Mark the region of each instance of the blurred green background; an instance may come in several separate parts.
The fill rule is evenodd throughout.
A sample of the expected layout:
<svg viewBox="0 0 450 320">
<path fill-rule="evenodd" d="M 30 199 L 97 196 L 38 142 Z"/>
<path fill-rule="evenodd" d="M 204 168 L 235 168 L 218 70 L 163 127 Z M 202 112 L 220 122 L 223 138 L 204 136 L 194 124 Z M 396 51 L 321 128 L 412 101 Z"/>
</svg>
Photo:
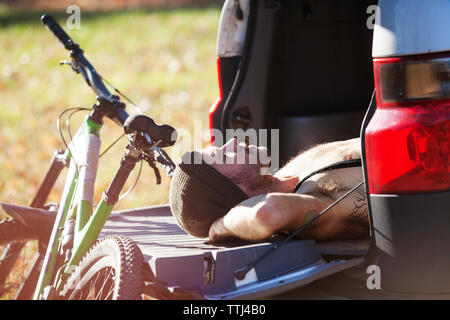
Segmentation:
<svg viewBox="0 0 450 320">
<path fill-rule="evenodd" d="M 218 89 L 215 50 L 217 31 L 222 1 L 153 1 L 149 0 L 135 1 L 112 0 L 108 1 L 0 1 L 0 201 L 25 205 L 29 204 L 46 172 L 54 150 L 64 146 L 56 126 L 56 119 L 63 110 L 70 107 L 91 107 L 95 102 L 95 95 L 80 76 L 71 71 L 69 66 L 60 66 L 59 61 L 69 58 L 68 53 L 42 24 L 39 18 L 45 11 L 53 14 L 70 35 L 84 50 L 86 56 L 102 75 L 138 104 L 143 113 L 153 118 L 158 123 L 166 123 L 191 134 L 192 139 L 201 139 L 203 147 L 208 143 L 208 137 L 202 133 L 208 128 L 208 111 L 219 93 Z M 156 186 L 153 170 L 145 164 L 136 188 L 116 206 L 120 209 L 166 203 L 168 199 L 169 179 L 163 176 L 162 185 Z M 127 141 L 124 137 L 100 160 L 97 178 L 95 201 L 99 201 L 101 194 L 106 188 L 117 169 Z M 122 129 L 107 119 L 101 131 L 102 150 L 122 134 Z M 64 9 L 71 4 L 77 4 L 81 10 L 80 29 L 67 29 L 66 21 L 69 16 Z M 72 134 L 87 113 L 80 112 L 73 116 L 70 125 Z M 63 179 L 59 179 L 49 200 L 58 201 L 63 184 Z M 194 121 L 200 121 L 204 131 L 194 133 Z M 137 166 L 124 189 L 132 185 L 137 175 Z M 180 150 L 173 153 L 169 147 L 168 152 L 177 163 Z M 63 134 L 69 139 L 66 126 L 63 120 Z M 128 105 L 127 109 L 132 114 L 137 110 Z"/>
</svg>

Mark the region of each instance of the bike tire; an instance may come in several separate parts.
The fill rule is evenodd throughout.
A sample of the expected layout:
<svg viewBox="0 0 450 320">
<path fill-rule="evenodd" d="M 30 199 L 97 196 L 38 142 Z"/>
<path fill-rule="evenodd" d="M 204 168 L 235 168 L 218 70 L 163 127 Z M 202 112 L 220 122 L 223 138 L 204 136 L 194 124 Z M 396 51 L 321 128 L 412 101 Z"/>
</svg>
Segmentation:
<svg viewBox="0 0 450 320">
<path fill-rule="evenodd" d="M 29 281 L 34 280 L 35 273 L 39 271 L 42 258 L 38 248 L 38 238 L 19 222 L 12 218 L 8 217 L 0 220 L 0 299 L 30 299 L 32 295 L 31 286 L 34 284 Z"/>
<path fill-rule="evenodd" d="M 140 300 L 142 292 L 144 281 L 143 255 L 134 241 L 122 235 L 112 235 L 101 239 L 93 246 L 69 277 L 61 293 L 64 299 L 73 300 Z"/>
</svg>

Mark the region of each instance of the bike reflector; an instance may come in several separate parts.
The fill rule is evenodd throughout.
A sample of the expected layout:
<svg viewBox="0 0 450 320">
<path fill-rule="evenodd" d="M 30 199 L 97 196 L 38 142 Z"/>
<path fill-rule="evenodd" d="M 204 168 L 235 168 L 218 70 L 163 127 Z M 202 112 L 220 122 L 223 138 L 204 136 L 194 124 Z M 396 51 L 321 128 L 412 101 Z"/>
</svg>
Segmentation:
<svg viewBox="0 0 450 320">
<path fill-rule="evenodd" d="M 441 55 L 402 58 L 374 59 L 375 82 L 377 97 L 377 108 L 366 130 L 366 150 L 369 190 L 370 194 L 392 194 L 441 191 L 450 189 L 450 57 Z"/>
</svg>

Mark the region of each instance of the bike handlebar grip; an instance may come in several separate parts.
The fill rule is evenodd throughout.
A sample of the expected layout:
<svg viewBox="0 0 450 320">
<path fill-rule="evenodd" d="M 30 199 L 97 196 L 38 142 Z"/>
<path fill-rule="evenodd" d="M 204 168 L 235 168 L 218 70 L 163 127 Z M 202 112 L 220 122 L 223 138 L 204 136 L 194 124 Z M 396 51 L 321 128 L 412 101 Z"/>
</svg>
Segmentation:
<svg viewBox="0 0 450 320">
<path fill-rule="evenodd" d="M 41 20 L 43 23 L 55 36 L 64 46 L 66 49 L 70 50 L 70 45 L 71 41 L 73 44 L 73 41 L 69 36 L 61 27 L 52 16 L 48 14 L 44 14 L 43 16 L 42 14 Z"/>
<path fill-rule="evenodd" d="M 177 138 L 177 134 L 176 130 L 172 127 L 168 125 L 159 125 L 154 122 L 151 118 L 144 115 L 137 114 L 139 115 L 132 115 L 128 117 L 123 126 L 124 126 L 125 133 L 139 132 L 148 134 L 154 142 L 161 140 L 158 146 L 161 147 L 165 147 L 172 146 L 176 142 Z"/>
</svg>

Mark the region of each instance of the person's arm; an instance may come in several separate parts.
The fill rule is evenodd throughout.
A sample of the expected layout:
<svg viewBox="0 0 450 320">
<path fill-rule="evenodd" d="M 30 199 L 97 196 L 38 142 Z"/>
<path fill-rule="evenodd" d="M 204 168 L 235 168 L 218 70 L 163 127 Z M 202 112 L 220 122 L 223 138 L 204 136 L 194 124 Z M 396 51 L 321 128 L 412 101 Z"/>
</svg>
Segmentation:
<svg viewBox="0 0 450 320">
<path fill-rule="evenodd" d="M 325 196 L 315 196 L 299 194 L 279 193 L 264 194 L 246 200 L 232 209 L 223 217 L 216 220 L 209 229 L 209 237 L 211 241 L 217 241 L 233 237 L 253 241 L 263 240 L 280 231 L 287 231 L 292 232 L 317 215 L 335 201 Z M 368 236 L 368 225 L 367 208 L 363 191 L 349 196 L 318 219 L 310 226 L 299 234 L 299 238 L 306 238 L 318 240 L 341 239 L 347 239 Z"/>
<path fill-rule="evenodd" d="M 331 203 L 308 195 L 277 193 L 272 193 L 261 195 L 245 200 L 232 209 L 223 217 L 216 220 L 209 229 L 209 240 L 216 241 L 232 237 L 253 241 L 261 240 L 269 237 L 275 233 L 281 231 L 292 231 L 296 229 L 316 215 Z M 326 232 L 326 219 L 322 217 L 311 226 L 306 229 L 302 234 L 305 237 L 317 239 L 322 237 L 323 232 Z"/>
</svg>

